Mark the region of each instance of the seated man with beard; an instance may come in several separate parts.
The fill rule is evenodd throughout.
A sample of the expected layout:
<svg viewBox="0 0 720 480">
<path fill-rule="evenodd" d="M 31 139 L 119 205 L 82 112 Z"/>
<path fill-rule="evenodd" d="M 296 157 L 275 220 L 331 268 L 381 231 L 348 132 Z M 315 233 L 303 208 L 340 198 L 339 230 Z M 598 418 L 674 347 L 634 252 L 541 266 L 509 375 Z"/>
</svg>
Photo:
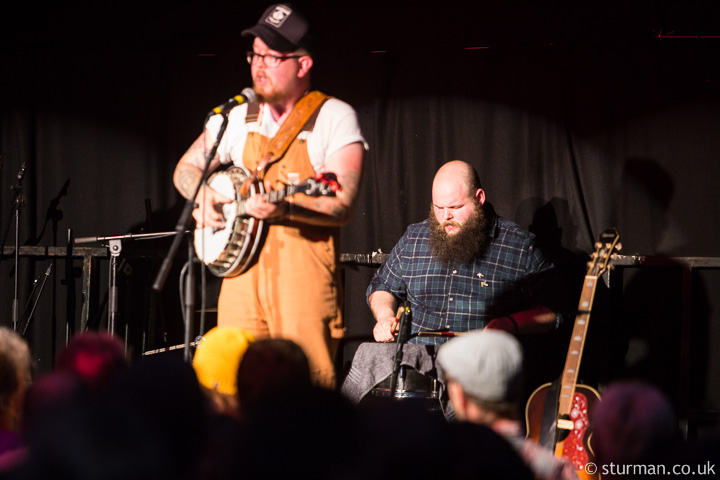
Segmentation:
<svg viewBox="0 0 720 480">
<path fill-rule="evenodd" d="M 521 229 L 518 225 L 496 215 L 483 190 L 477 172 L 470 164 L 457 160 L 445 164 L 438 171 L 433 182 L 431 211 L 427 220 L 410 226 L 390 254 L 388 259 L 377 271 L 367 291 L 368 303 L 377 322 L 372 333 L 377 342 L 389 342 L 395 339 L 394 325 L 399 303 L 409 300 L 412 322 L 411 329 L 412 343 L 441 344 L 448 338 L 441 336 L 422 336 L 422 332 L 444 331 L 456 333 L 485 328 L 501 329 L 513 334 L 546 332 L 555 329 L 562 319 L 560 311 L 564 304 L 566 294 L 553 265 L 535 245 L 533 235 Z"/>
</svg>

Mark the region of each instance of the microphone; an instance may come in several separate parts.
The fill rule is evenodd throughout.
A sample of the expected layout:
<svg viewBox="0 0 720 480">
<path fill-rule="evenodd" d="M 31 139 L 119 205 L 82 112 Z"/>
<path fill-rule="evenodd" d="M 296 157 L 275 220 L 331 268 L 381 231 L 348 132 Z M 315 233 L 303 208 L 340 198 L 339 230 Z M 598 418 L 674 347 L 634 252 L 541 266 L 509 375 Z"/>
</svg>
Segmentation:
<svg viewBox="0 0 720 480">
<path fill-rule="evenodd" d="M 250 103 L 256 101 L 256 95 L 253 89 L 248 87 L 242 90 L 241 94 L 235 96 L 231 98 L 226 102 L 214 108 L 211 113 L 218 114 L 225 114 L 229 112 L 233 107 L 246 103 Z"/>
<path fill-rule="evenodd" d="M 17 175 L 17 182 L 11 187 L 13 191 L 18 192 L 22 191 L 22 185 L 26 169 L 27 169 L 27 163 L 23 162 L 20 170 Z"/>
<path fill-rule="evenodd" d="M 99 237 L 95 236 L 96 237 L 79 237 L 74 239 L 74 244 L 94 243 L 97 242 L 103 241 L 103 237 Z"/>
<path fill-rule="evenodd" d="M 27 166 L 25 162 L 23 162 L 23 163 L 20 170 L 17 175 L 18 185 L 22 185 L 22 184 Z"/>
</svg>

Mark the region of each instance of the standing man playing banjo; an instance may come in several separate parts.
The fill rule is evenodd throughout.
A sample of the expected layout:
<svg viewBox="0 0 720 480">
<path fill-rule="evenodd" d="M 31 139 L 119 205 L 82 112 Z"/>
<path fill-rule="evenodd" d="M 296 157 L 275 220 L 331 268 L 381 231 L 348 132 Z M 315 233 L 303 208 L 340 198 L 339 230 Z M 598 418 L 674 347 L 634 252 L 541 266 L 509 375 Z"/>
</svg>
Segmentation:
<svg viewBox="0 0 720 480">
<path fill-rule="evenodd" d="M 208 168 L 212 172 L 224 164 L 242 166 L 268 190 L 277 190 L 326 172 L 335 174 L 340 187 L 335 195 L 312 198 L 297 194 L 275 202 L 256 192 L 244 201 L 244 217 L 260 220 L 268 227 L 253 263 L 237 277 L 224 278 L 218 303 L 218 325 L 237 325 L 259 338 L 278 337 L 296 341 L 307 354 L 315 382 L 328 387 L 334 386 L 335 377 L 333 361 L 338 340 L 343 334 L 336 255 L 336 243 L 340 227 L 349 221 L 358 192 L 366 143 L 359 127 L 355 111 L 346 103 L 310 89 L 310 75 L 313 64 L 313 52 L 308 22 L 289 3 L 268 7 L 255 26 L 243 31 L 241 35 L 254 37 L 252 49 L 247 56 L 258 101 L 237 106 L 228 113 L 228 127 Z M 174 185 L 187 199 L 193 194 L 223 119 L 221 115 L 214 115 L 205 130 L 178 162 L 174 176 Z M 224 217 L 223 206 L 233 202 L 232 198 L 204 185 L 195 200 L 198 205 L 193 214 L 198 226 L 222 229 L 233 220 Z"/>
</svg>

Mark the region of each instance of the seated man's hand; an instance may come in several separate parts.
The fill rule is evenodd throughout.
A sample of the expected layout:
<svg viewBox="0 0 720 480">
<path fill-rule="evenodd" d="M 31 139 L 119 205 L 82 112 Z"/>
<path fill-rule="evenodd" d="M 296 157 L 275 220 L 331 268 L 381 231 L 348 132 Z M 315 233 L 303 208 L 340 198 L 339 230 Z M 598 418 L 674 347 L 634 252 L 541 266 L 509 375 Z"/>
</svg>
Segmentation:
<svg viewBox="0 0 720 480">
<path fill-rule="evenodd" d="M 373 330 L 373 336 L 377 342 L 390 342 L 395 340 L 395 333 L 393 329 L 396 319 L 393 317 L 389 317 L 378 320 Z"/>
</svg>

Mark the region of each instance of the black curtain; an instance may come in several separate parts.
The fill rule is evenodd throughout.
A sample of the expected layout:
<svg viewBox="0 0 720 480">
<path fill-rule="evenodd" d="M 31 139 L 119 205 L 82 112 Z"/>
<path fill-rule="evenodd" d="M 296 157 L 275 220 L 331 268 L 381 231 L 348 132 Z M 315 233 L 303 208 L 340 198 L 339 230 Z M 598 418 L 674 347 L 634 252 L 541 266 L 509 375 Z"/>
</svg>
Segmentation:
<svg viewBox="0 0 720 480">
<path fill-rule="evenodd" d="M 389 252 L 408 224 L 423 220 L 429 212 L 431 183 L 435 169 L 451 159 L 463 159 L 477 167 L 488 197 L 500 214 L 539 234 L 567 270 L 569 283 L 584 273 L 583 259 L 600 232 L 611 225 L 620 229 L 626 254 L 681 256 L 720 256 L 720 206 L 717 191 L 720 112 L 719 39 L 707 37 L 719 34 L 710 2 L 682 8 L 673 2 L 651 2 L 642 6 L 517 3 L 510 7 L 501 2 L 451 2 L 428 9 L 402 2 L 306 3 L 301 4 L 319 27 L 322 44 L 313 73 L 315 87 L 349 102 L 357 109 L 368 144 L 362 189 L 353 221 L 343 230 L 342 253 Z M 21 6 L 20 16 L 4 16 L 0 102 L 0 186 L 0 224 L 7 230 L 5 246 L 13 245 L 11 186 L 22 163 L 28 164 L 22 190 L 28 202 L 21 210 L 21 245 L 66 246 L 69 229 L 77 237 L 173 230 L 183 202 L 170 180 L 176 162 L 200 131 L 206 112 L 251 83 L 244 53 L 250 43 L 239 35 L 240 28 L 252 24 L 266 5 L 217 2 L 199 8 L 190 2 L 130 4 L 105 8 Z M 168 244 L 165 240 L 125 243 L 121 312 L 133 338 L 144 337 L 144 349 L 181 341 L 183 328 L 176 292 L 183 251 L 161 296 L 149 295 L 149 286 Z M 39 302 L 29 335 L 39 370 L 49 370 L 55 350 L 65 342 L 66 319 L 76 329 L 81 299 L 78 288 L 69 288 L 60 264 Z M 363 295 L 374 268 L 347 264 L 344 269 L 348 339 L 341 363 L 351 360 L 353 343 L 368 340 L 373 323 Z M 47 269 L 50 258 L 26 257 L 20 262 L 20 305 L 25 307 L 35 278 Z M 14 265 L 10 256 L 0 264 L 0 309 L 3 324 L 10 324 Z M 92 324 L 103 329 L 108 262 L 102 259 Z M 209 294 L 212 307 L 219 281 L 210 278 Z M 667 337 L 674 337 L 678 322 L 672 317 Z M 702 302 L 712 307 L 715 294 L 706 294 Z M 618 349 L 630 349 L 630 334 Z M 713 310 L 703 309 L 707 325 Z"/>
</svg>

